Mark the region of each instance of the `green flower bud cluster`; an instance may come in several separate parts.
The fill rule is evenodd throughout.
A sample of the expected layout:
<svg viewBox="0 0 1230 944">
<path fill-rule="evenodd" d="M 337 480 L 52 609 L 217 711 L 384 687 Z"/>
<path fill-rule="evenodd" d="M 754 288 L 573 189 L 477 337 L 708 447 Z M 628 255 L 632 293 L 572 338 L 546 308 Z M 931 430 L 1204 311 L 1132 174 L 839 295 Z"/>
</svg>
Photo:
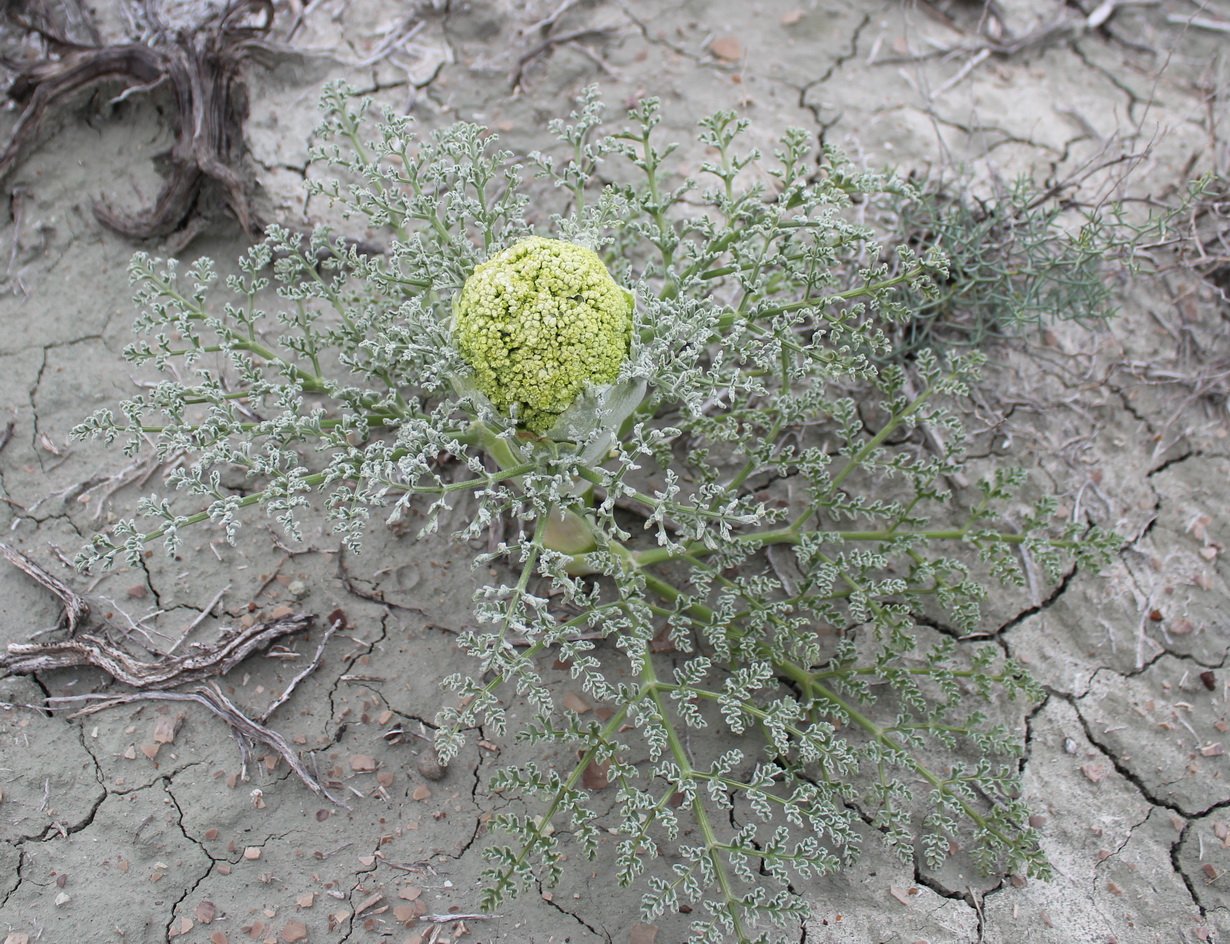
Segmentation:
<svg viewBox="0 0 1230 944">
<path fill-rule="evenodd" d="M 479 264 L 464 285 L 454 307 L 453 337 L 460 353 L 474 371 L 474 384 L 500 411 L 516 415 L 521 425 L 536 433 L 546 432 L 588 386 L 614 383 L 631 347 L 634 301 L 632 294 L 615 283 L 596 252 L 566 241 L 533 236 Z"/>
</svg>

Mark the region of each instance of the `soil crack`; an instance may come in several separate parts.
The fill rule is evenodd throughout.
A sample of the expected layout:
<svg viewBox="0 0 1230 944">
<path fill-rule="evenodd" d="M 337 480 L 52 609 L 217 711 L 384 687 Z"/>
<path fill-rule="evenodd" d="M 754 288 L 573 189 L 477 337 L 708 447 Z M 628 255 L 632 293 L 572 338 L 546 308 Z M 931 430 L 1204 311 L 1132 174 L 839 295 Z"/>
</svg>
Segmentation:
<svg viewBox="0 0 1230 944">
<path fill-rule="evenodd" d="M 100 792 L 94 801 L 91 807 L 78 822 L 71 824 L 61 821 L 54 821 L 46 827 L 40 835 L 26 838 L 30 841 L 43 842 L 70 836 L 87 829 L 93 822 L 99 810 L 110 794 L 105 788 L 100 788 Z M 46 791 L 47 782 L 44 786 Z"/>
<path fill-rule="evenodd" d="M 1194 825 L 1192 821 L 1188 819 L 1178 837 L 1169 849 L 1170 862 L 1175 873 L 1182 881 L 1193 903 L 1203 918 L 1208 915 L 1208 909 L 1202 902 L 1198 891 L 1198 887 L 1184 867 L 1180 859 L 1180 852 Z"/>
<path fill-rule="evenodd" d="M 995 893 L 1004 887 L 1003 880 L 984 892 L 977 892 L 972 888 L 968 888 L 963 892 L 948 888 L 939 880 L 938 876 L 925 874 L 916 858 L 913 864 L 913 880 L 915 884 L 926 888 L 942 898 L 963 903 L 974 911 L 976 919 L 976 940 L 980 942 L 985 938 L 983 900 L 986 895 Z"/>
<path fill-rule="evenodd" d="M 24 881 L 23 868 L 25 864 L 25 856 L 24 849 L 18 847 L 14 850 L 17 852 L 17 861 L 14 871 L 14 884 L 0 896 L 0 907 L 6 905 L 11 897 L 18 891 Z"/>
<path fill-rule="evenodd" d="M 199 849 L 206 858 L 208 864 L 202 873 L 193 881 L 186 883 L 182 895 L 172 903 L 166 929 L 168 940 L 170 940 L 177 913 L 180 907 L 214 871 L 218 861 L 209 851 L 205 844 L 189 833 L 184 822 L 184 810 L 171 788 L 171 774 L 160 778 L 162 787 L 176 812 L 176 824 L 184 838 Z"/>
<path fill-rule="evenodd" d="M 1093 880 L 1096 886 L 1098 879 L 1097 873 L 1102 867 L 1104 863 L 1119 855 L 1132 839 L 1135 831 L 1145 825 L 1156 811 L 1156 808 L 1149 808 L 1141 819 L 1127 828 L 1123 837 L 1115 849 L 1108 852 L 1095 863 Z"/>
<path fill-rule="evenodd" d="M 973 638 L 978 640 L 986 638 L 1000 639 L 1028 619 L 1052 607 L 1067 591 L 1077 572 L 1074 567 L 1066 571 L 1058 583 L 1045 598 L 1038 603 L 1032 604 L 1019 612 L 996 629 L 990 631 L 986 634 L 978 634 Z"/>
<path fill-rule="evenodd" d="M 589 923 L 575 913 L 563 907 L 554 900 L 554 896 L 548 893 L 541 881 L 538 881 L 539 898 L 549 906 L 562 914 L 571 918 L 594 935 L 601 938 L 607 944 L 613 944 L 612 936 L 604 930 L 600 930 Z"/>
<path fill-rule="evenodd" d="M 1190 815 L 1201 816 L 1223 806 L 1230 806 L 1230 798 L 1214 804 L 1204 811 L 1191 814 L 1176 803 L 1156 795 L 1137 773 L 1125 764 L 1112 747 L 1100 741 L 1094 732 L 1089 720 L 1081 709 L 1082 697 L 1068 696 L 1061 693 L 1053 693 L 1071 703 L 1085 736 L 1092 745 L 1106 757 L 1117 773 L 1134 786 L 1143 798 L 1153 806 L 1165 809 L 1185 818 Z M 1099 669 L 1098 672 L 1110 670 Z"/>
<path fill-rule="evenodd" d="M 656 37 L 651 34 L 648 24 L 642 20 L 628 8 L 627 3 L 621 3 L 620 8 L 623 13 L 637 28 L 647 43 L 657 46 L 662 46 L 674 52 L 699 64 L 704 64 L 701 56 L 669 41 L 664 36 Z M 659 16 L 666 11 L 658 10 L 654 13 Z"/>
</svg>

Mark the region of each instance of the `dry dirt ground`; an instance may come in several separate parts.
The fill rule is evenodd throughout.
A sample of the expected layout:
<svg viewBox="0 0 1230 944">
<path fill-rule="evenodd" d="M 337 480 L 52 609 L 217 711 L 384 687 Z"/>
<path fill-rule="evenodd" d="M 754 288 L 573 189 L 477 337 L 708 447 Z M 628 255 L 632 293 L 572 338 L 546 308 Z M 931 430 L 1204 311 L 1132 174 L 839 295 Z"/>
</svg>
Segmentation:
<svg viewBox="0 0 1230 944">
<path fill-rule="evenodd" d="M 247 783 L 226 725 L 197 705 L 129 704 L 74 721 L 21 706 L 93 688 L 101 679 L 82 669 L 0 680 L 0 932 L 10 944 L 122 942 L 576 942 L 683 941 L 682 916 L 637 929 L 637 895 L 616 892 L 606 872 L 577 859 L 560 888 L 514 902 L 490 920 L 455 920 L 476 910 L 485 821 L 502 800 L 483 791 L 493 765 L 518 759 L 513 744 L 477 738 L 441 777 L 416 734 L 441 706 L 440 679 L 464 665 L 453 640 L 470 617 L 471 548 L 379 532 L 361 558 L 344 558 L 323 532 L 291 549 L 257 523 L 231 548 L 210 532 L 190 536 L 183 555 L 84 580 L 63 564 L 111 511 L 127 509 L 142 489 L 120 453 L 69 441 L 68 430 L 88 412 L 130 394 L 133 382 L 120 357 L 133 313 L 124 268 L 135 246 L 99 226 L 92 204 L 143 205 L 159 186 L 157 155 L 171 144 L 165 101 L 137 94 L 119 102 L 81 98 L 69 103 L 3 188 L 0 234 L 0 430 L 0 537 L 72 585 L 122 626 L 129 617 L 170 639 L 280 612 L 345 613 L 346 625 L 325 647 L 320 666 L 270 719 L 350 803 L 346 812 L 306 789 L 271 752 L 254 759 Z M 1031 604 L 991 617 L 986 628 L 1035 672 L 1050 694 L 1027 714 L 1024 784 L 1057 877 L 1048 883 L 908 867 L 869 846 L 856 867 L 805 890 L 815 908 L 800 941 L 956 944 L 1149 944 L 1230 939 L 1229 588 L 1223 548 L 1230 541 L 1227 300 L 1185 266 L 1119 284 L 1123 313 L 1095 333 L 1067 326 L 1003 351 L 980 412 L 988 454 L 1026 463 L 1063 498 L 1124 534 L 1127 544 L 1111 568 L 1036 591 Z M 987 188 L 1023 173 L 1054 181 L 1097 167 L 1082 193 L 1170 199 L 1187 178 L 1230 168 L 1230 6 L 1223 0 L 953 2 L 932 7 L 895 0 L 423 0 L 414 14 L 395 0 L 279 2 L 273 36 L 293 49 L 246 67 L 251 109 L 247 132 L 265 218 L 300 226 L 327 215 L 301 192 L 321 84 L 339 76 L 434 127 L 462 117 L 492 125 L 517 152 L 545 145 L 545 123 L 593 81 L 615 107 L 648 94 L 662 96 L 669 131 L 687 141 L 696 117 L 723 107 L 746 113 L 766 142 L 796 124 L 870 163 L 930 174 L 965 164 Z M 256 714 L 299 672 L 321 639 L 318 631 L 290 644 L 298 658 L 251 657 L 224 680 L 229 698 Z M 0 639 L 10 644 L 58 621 L 56 600 L 16 569 L 0 570 Z M 223 219 L 206 228 L 180 255 L 234 259 L 247 240 Z M 94 4 L 101 31 L 113 42 L 133 37 L 121 0 Z M 202 3 L 165 3 L 166 17 L 190 21 Z"/>
</svg>

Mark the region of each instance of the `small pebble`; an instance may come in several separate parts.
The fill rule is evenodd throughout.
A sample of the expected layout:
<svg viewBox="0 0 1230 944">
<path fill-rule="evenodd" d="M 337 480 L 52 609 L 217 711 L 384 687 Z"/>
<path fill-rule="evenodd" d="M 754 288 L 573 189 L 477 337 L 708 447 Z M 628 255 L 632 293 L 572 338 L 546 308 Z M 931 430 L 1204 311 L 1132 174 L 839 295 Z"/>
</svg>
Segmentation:
<svg viewBox="0 0 1230 944">
<path fill-rule="evenodd" d="M 429 745 L 421 751 L 416 762 L 416 766 L 420 774 L 426 779 L 433 781 L 440 781 L 447 774 L 447 767 L 441 764 L 434 745 Z"/>
</svg>

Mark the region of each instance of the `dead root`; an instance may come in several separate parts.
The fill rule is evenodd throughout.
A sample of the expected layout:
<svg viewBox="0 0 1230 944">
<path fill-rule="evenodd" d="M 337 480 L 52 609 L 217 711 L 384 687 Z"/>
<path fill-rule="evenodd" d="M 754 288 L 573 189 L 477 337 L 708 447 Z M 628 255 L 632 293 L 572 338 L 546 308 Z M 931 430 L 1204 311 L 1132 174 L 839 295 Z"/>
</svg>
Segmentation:
<svg viewBox="0 0 1230 944">
<path fill-rule="evenodd" d="M 240 170 L 244 152 L 242 126 L 247 109 L 239 78 L 241 63 L 255 51 L 273 49 L 262 39 L 271 27 L 274 11 L 272 0 L 237 0 L 194 32 L 139 43 L 105 46 L 70 39 L 65 28 L 41 9 L 42 4 L 29 0 L 6 5 L 3 14 L 10 22 L 43 38 L 48 54 L 42 61 L 7 63 L 17 74 L 8 94 L 23 108 L 10 142 L 0 155 L 0 179 L 6 177 L 30 150 L 55 107 L 79 93 L 107 83 L 123 85 L 120 97 L 166 84 L 176 100 L 176 141 L 169 155 L 170 171 L 151 207 L 129 213 L 101 203 L 94 207 L 97 218 L 107 227 L 129 238 L 166 237 L 192 229 L 200 198 L 207 185 L 216 186 L 230 212 L 249 235 L 257 232 L 261 225 L 251 206 L 249 176 Z"/>
<path fill-rule="evenodd" d="M 329 614 L 330 625 L 309 662 L 255 720 L 225 697 L 215 682 L 255 652 L 268 649 L 275 641 L 309 630 L 316 620 L 315 614 L 297 614 L 257 623 L 248 628 L 223 628 L 212 643 L 194 643 L 189 654 L 155 653 L 152 659 L 138 658 L 123 647 L 121 630 L 97 618 L 87 630 L 93 610 L 87 601 L 16 549 L 0 543 L 0 555 L 53 594 L 63 603 L 64 613 L 57 628 L 66 630 L 68 638 L 46 643 L 10 643 L 0 654 L 0 678 L 82 667 L 95 667 L 134 691 L 119 694 L 104 692 L 49 698 L 47 707 L 58 708 L 82 701 L 93 702 L 69 717 L 76 717 L 143 700 L 188 701 L 199 703 L 224 720 L 239 744 L 242 764 L 241 777 L 246 781 L 253 743 L 263 743 L 277 752 L 309 789 L 344 807 L 307 768 L 283 737 L 263 724 L 287 700 L 299 684 L 319 666 L 329 638 L 347 623 L 341 609 Z M 170 689 L 192 684 L 198 687 L 175 691 Z"/>
<path fill-rule="evenodd" d="M 61 624 L 68 632 L 70 636 L 74 634 L 80 622 L 89 616 L 90 608 L 86 601 L 65 585 L 27 557 L 6 544 L 0 544 L 0 555 L 12 565 L 21 570 L 58 598 L 64 606 L 64 611 Z"/>
<path fill-rule="evenodd" d="M 1087 12 L 1075 4 L 1063 5 L 1051 19 L 1025 34 L 1017 35 L 1008 27 L 1009 17 L 995 0 L 972 4 L 956 0 L 919 0 L 919 7 L 923 13 L 958 33 L 972 38 L 958 47 L 906 57 L 910 61 L 962 53 L 978 56 L 980 61 L 990 54 L 1006 56 L 1070 43 L 1091 32 L 1102 29 L 1114 16 L 1119 7 L 1149 5 L 1157 0 L 1103 0 Z M 882 62 L 902 61 L 894 57 L 876 60 Z"/>
<path fill-rule="evenodd" d="M 15 675 L 27 675 L 58 669 L 91 666 L 101 669 L 117 681 L 138 689 L 161 690 L 226 674 L 254 651 L 266 648 L 277 639 L 305 631 L 315 620 L 314 614 L 297 614 L 281 619 L 258 623 L 244 630 L 225 629 L 216 643 L 198 646 L 197 651 L 184 656 L 145 661 L 135 658 L 107 638 L 91 633 L 79 633 L 75 638 L 49 643 L 16 643 L 7 645 L 7 654 L 0 654 L 0 678 Z"/>
<path fill-rule="evenodd" d="M 332 795 L 304 766 L 297 754 L 280 734 L 251 719 L 228 699 L 215 683 L 184 691 L 140 691 L 111 697 L 101 694 L 55 697 L 48 700 L 53 706 L 86 700 L 97 702 L 68 715 L 74 719 L 120 705 L 143 700 L 191 701 L 201 704 L 227 723 L 239 746 L 241 757 L 241 779 L 248 781 L 247 769 L 252 757 L 252 748 L 255 743 L 262 743 L 277 752 L 310 790 L 323 796 L 339 807 L 351 809 L 346 803 Z"/>
</svg>

